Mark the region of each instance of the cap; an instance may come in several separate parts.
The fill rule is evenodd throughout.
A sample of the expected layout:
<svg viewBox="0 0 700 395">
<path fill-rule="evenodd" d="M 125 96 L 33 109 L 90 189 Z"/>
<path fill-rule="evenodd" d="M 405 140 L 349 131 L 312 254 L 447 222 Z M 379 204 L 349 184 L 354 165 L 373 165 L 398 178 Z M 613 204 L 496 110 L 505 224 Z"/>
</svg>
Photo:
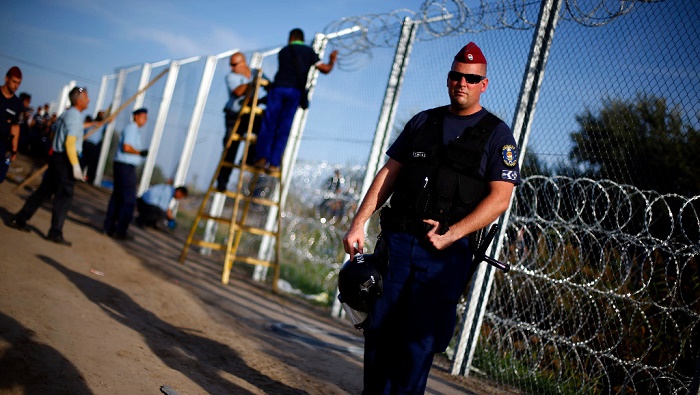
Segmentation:
<svg viewBox="0 0 700 395">
<path fill-rule="evenodd" d="M 133 111 L 132 113 L 133 115 L 137 115 L 142 113 L 146 113 L 148 112 L 146 108 L 140 108 L 138 109 Z"/>
<path fill-rule="evenodd" d="M 461 63 L 476 64 L 485 64 L 487 63 L 486 59 L 481 50 L 474 42 L 470 42 L 466 45 L 455 55 L 454 60 Z"/>
<path fill-rule="evenodd" d="M 9 77 L 13 77 L 21 79 L 22 77 L 22 73 L 18 66 L 13 66 L 7 71 L 6 76 Z"/>
</svg>

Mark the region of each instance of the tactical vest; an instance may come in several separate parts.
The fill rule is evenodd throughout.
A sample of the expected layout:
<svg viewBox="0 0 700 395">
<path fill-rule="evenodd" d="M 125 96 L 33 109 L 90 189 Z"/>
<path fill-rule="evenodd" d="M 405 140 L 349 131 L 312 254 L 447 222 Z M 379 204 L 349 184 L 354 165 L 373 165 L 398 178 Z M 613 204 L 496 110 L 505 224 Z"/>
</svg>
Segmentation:
<svg viewBox="0 0 700 395">
<path fill-rule="evenodd" d="M 487 191 L 487 181 L 478 173 L 484 148 L 492 132 L 501 120 L 488 112 L 475 126 L 466 128 L 457 139 L 450 141 L 446 146 L 443 142 L 443 121 L 447 111 L 447 106 L 428 110 L 428 117 L 422 128 L 418 131 L 410 144 L 411 157 L 404 163 L 398 176 L 390 203 L 392 213 L 407 219 L 433 219 L 448 225 L 454 224 L 470 213 L 485 196 Z"/>
</svg>

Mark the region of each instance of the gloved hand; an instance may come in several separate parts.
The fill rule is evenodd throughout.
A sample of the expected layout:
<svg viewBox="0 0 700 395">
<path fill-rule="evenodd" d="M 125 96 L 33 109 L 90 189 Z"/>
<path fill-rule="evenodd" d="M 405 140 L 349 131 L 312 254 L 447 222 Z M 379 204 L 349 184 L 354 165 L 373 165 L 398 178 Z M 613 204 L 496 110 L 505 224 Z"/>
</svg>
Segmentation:
<svg viewBox="0 0 700 395">
<path fill-rule="evenodd" d="M 72 167 L 73 177 L 77 180 L 83 181 L 84 180 L 82 170 L 79 164 L 73 164 Z"/>
<path fill-rule="evenodd" d="M 174 219 L 170 219 L 168 222 L 168 227 L 170 230 L 174 230 L 175 229 L 177 225 L 175 220 Z"/>
<path fill-rule="evenodd" d="M 149 151 L 147 150 L 141 150 L 139 153 L 139 155 L 143 157 L 147 156 Z"/>
</svg>

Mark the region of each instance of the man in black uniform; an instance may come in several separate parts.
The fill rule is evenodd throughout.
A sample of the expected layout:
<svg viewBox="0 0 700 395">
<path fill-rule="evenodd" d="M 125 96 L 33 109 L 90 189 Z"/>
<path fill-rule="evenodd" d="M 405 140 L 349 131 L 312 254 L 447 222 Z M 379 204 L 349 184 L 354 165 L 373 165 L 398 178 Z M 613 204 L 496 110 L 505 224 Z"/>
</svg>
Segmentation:
<svg viewBox="0 0 700 395">
<path fill-rule="evenodd" d="M 445 350 L 452 336 L 456 322 L 456 306 L 471 276 L 473 249 L 468 236 L 494 222 L 508 207 L 514 186 L 520 183 L 514 137 L 508 126 L 480 105 L 480 96 L 488 87 L 486 59 L 477 45 L 470 42 L 455 56 L 446 80 L 451 105 L 421 112 L 412 118 L 387 152 L 390 158 L 376 176 L 343 240 L 345 251 L 352 256 L 362 251 L 364 243 L 364 223 L 391 197 L 390 208 L 383 208 L 381 215 L 382 237 L 386 241 L 389 253 L 388 267 L 383 273 L 383 296 L 369 307 L 369 321 L 365 329 L 364 394 L 419 394 L 424 393 L 434 354 Z"/>
<path fill-rule="evenodd" d="M 308 108 L 308 100 L 306 89 L 308 70 L 314 66 L 320 73 L 327 74 L 331 72 L 337 59 L 337 49 L 330 53 L 328 63 L 323 63 L 316 52 L 311 47 L 304 44 L 304 34 L 301 29 L 296 28 L 289 32 L 288 45 L 281 49 L 278 55 L 278 68 L 273 85 L 267 96 L 267 106 L 259 133 L 256 148 L 256 166 L 262 168 L 268 166 L 271 172 L 278 171 L 289 136 L 297 107 Z"/>
<path fill-rule="evenodd" d="M 0 183 L 3 182 L 8 171 L 10 163 L 16 158 L 18 147 L 20 131 L 20 114 L 24 111 L 24 107 L 21 101 L 15 94 L 21 83 L 22 79 L 22 75 L 21 71 L 17 66 L 13 66 L 7 71 L 4 84 L 0 89 Z"/>
</svg>

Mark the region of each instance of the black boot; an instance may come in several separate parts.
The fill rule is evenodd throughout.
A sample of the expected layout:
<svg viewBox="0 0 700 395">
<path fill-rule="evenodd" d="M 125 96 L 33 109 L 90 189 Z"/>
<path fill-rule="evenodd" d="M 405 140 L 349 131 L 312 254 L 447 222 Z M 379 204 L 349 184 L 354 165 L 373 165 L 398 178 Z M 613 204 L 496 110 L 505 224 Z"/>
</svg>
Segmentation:
<svg viewBox="0 0 700 395">
<path fill-rule="evenodd" d="M 73 246 L 71 242 L 64 239 L 62 234 L 63 233 L 52 230 L 50 230 L 47 236 L 47 240 L 51 241 L 58 244 L 66 246 Z"/>
</svg>

